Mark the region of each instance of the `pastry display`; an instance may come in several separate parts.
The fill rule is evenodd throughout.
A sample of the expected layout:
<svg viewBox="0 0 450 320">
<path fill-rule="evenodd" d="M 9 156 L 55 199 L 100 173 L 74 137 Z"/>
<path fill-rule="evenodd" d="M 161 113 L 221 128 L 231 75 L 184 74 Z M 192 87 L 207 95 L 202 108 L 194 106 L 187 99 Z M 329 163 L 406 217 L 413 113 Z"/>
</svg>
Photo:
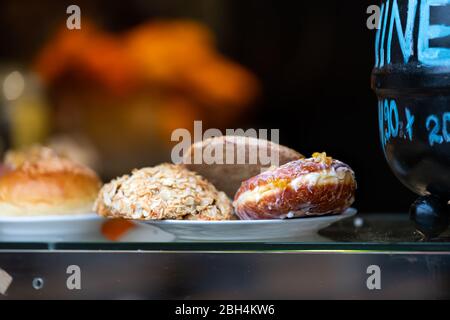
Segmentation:
<svg viewBox="0 0 450 320">
<path fill-rule="evenodd" d="M 349 166 L 337 160 L 327 157 L 325 153 L 315 153 L 312 158 L 296 160 L 274 169 L 269 170 L 243 182 L 236 194 L 234 200 L 235 213 L 242 219 L 278 219 L 320 215 L 341 213 L 353 204 L 356 185 L 354 173 Z"/>
<path fill-rule="evenodd" d="M 103 186 L 94 205 L 94 210 L 100 215 L 105 217 L 140 220 L 193 220 L 218 221 L 239 219 L 246 220 L 279 219 L 342 213 L 353 203 L 356 187 L 355 174 L 349 166 L 322 153 L 315 153 L 311 158 L 306 159 L 296 151 L 268 141 L 232 135 L 208 139 L 192 145 L 184 157 L 186 164 L 162 164 L 157 166 L 135 170 L 130 174 L 115 179 Z M 267 157 L 276 152 L 279 156 L 273 159 L 286 164 L 264 168 L 265 163 L 256 157 L 257 162 L 248 164 L 230 164 L 225 158 L 230 155 L 236 160 L 238 151 L 245 155 L 245 163 L 257 152 L 260 147 Z M 220 163 L 193 164 L 196 156 L 196 152 L 200 152 L 200 158 L 205 156 L 204 150 L 219 152 L 223 159 Z M 234 194 L 234 203 L 222 190 Z"/>
<path fill-rule="evenodd" d="M 265 140 L 241 136 L 221 136 L 204 140 L 196 143 L 191 146 L 185 154 L 183 163 L 190 169 L 200 174 L 217 187 L 218 189 L 223 191 L 231 198 L 233 197 L 243 181 L 261 173 L 264 170 L 274 165 L 278 166 L 304 157 L 300 153 L 287 147 Z M 203 155 L 204 152 L 209 153 L 210 150 L 222 150 L 220 160 L 213 163 L 205 163 L 204 158 L 201 164 L 195 164 L 194 154 L 198 154 Z M 241 151 L 245 163 L 240 163 L 236 159 Z M 270 163 L 271 160 L 277 160 L 277 163 Z M 217 160 L 217 154 L 213 157 Z"/>
<path fill-rule="evenodd" d="M 235 219 L 231 201 L 224 193 L 219 191 L 204 178 L 180 165 L 162 164 L 155 167 L 134 170 L 131 174 L 120 177 L 104 185 L 100 192 L 93 208 L 100 216 L 141 220 L 163 220 L 167 219 L 186 220 L 206 220 L 210 221 Z"/>
<path fill-rule="evenodd" d="M 65 215 L 91 212 L 93 203 L 100 189 L 101 183 L 95 172 L 88 168 L 58 154 L 51 149 L 45 147 L 36 146 L 20 151 L 11 151 L 7 153 L 4 160 L 2 173 L 0 177 L 0 216 L 20 216 Z"/>
</svg>

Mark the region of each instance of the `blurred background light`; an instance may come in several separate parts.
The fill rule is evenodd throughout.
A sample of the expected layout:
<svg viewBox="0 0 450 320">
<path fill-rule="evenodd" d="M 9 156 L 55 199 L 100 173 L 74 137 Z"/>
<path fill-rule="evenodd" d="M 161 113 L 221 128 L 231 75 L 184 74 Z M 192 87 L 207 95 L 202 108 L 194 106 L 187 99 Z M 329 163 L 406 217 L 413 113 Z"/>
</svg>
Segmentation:
<svg viewBox="0 0 450 320">
<path fill-rule="evenodd" d="M 10 101 L 18 99 L 22 94 L 24 92 L 25 86 L 25 80 L 22 74 L 18 71 L 14 71 L 12 72 L 6 76 L 3 82 L 3 93 L 5 98 Z"/>
</svg>

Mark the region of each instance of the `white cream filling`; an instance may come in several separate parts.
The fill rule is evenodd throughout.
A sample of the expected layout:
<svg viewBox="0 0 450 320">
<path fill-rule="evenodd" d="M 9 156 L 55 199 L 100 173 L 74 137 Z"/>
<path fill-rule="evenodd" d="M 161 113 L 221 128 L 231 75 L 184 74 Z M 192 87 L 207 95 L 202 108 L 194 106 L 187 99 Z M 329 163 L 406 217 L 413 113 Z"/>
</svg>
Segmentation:
<svg viewBox="0 0 450 320">
<path fill-rule="evenodd" d="M 345 167 L 341 167 L 336 170 L 333 167 L 329 170 L 323 170 L 319 172 L 314 172 L 299 176 L 291 181 L 289 185 L 293 190 L 297 191 L 306 185 L 310 192 L 311 188 L 318 185 L 337 184 L 351 178 L 352 172 Z M 248 201 L 257 203 L 264 197 L 274 193 L 280 192 L 282 188 L 272 185 L 274 184 L 268 184 L 264 186 L 258 186 L 251 190 L 243 192 L 235 202 L 235 206 L 239 206 Z M 297 213 L 291 212 L 286 215 L 297 216 Z M 305 204 L 306 208 L 309 204 Z"/>
<path fill-rule="evenodd" d="M 243 203 L 247 202 L 248 201 L 258 203 L 261 199 L 261 198 L 269 195 L 273 193 L 277 193 L 280 189 L 277 187 L 272 187 L 272 185 L 267 185 L 263 187 L 259 186 L 256 187 L 252 190 L 246 191 L 240 195 L 236 201 L 235 202 L 235 206 L 239 206 Z"/>
<path fill-rule="evenodd" d="M 290 186 L 296 191 L 302 187 L 306 185 L 310 191 L 311 187 L 316 185 L 337 184 L 341 181 L 346 180 L 348 174 L 351 174 L 347 168 L 342 167 L 335 170 L 333 167 L 329 170 L 323 170 L 319 172 L 314 172 L 303 175 L 298 177 L 291 181 Z"/>
</svg>

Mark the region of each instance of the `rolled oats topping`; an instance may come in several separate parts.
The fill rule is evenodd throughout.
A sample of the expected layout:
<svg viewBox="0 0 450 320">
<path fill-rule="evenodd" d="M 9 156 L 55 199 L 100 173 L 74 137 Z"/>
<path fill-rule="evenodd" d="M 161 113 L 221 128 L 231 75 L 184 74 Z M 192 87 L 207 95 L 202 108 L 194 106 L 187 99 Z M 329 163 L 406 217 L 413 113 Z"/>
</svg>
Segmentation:
<svg viewBox="0 0 450 320">
<path fill-rule="evenodd" d="M 162 164 L 155 167 L 134 170 L 131 175 L 126 175 L 113 180 L 102 187 L 93 209 L 103 216 L 143 220 L 181 219 L 200 220 L 229 220 L 234 218 L 231 202 L 224 193 L 219 191 L 204 178 L 180 165 Z"/>
</svg>

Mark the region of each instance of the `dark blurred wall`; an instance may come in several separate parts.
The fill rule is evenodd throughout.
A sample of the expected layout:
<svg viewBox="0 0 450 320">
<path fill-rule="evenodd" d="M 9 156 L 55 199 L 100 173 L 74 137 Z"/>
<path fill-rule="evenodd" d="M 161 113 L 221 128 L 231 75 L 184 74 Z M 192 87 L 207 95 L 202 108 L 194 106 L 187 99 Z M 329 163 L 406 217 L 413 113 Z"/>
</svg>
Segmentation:
<svg viewBox="0 0 450 320">
<path fill-rule="evenodd" d="M 374 59 L 373 47 L 374 33 L 366 28 L 366 8 L 378 1 L 331 1 L 207 0 L 184 1 L 180 0 L 76 1 L 4 1 L 0 1 L 0 62 L 11 61 L 27 63 L 53 28 L 63 22 L 66 17 L 65 8 L 70 4 L 78 3 L 82 9 L 82 16 L 89 16 L 108 30 L 115 31 L 124 30 L 150 18 L 163 17 L 191 17 L 203 21 L 214 30 L 221 51 L 249 68 L 257 74 L 263 85 L 263 95 L 251 114 L 246 114 L 239 126 L 280 129 L 282 143 L 294 148 L 307 155 L 317 151 L 323 151 L 351 165 L 356 172 L 359 185 L 356 207 L 363 211 L 406 211 L 414 196 L 396 180 L 385 162 L 378 139 L 377 111 L 375 94 L 370 90 L 370 74 Z"/>
<path fill-rule="evenodd" d="M 394 177 L 385 161 L 378 136 L 376 97 L 370 88 L 370 75 L 374 60 L 374 32 L 366 28 L 366 8 L 377 1 L 255 1 L 232 1 L 231 27 L 234 41 L 229 46 L 228 52 L 256 72 L 263 81 L 264 97 L 252 120 L 257 121 L 257 125 L 264 127 L 281 128 L 281 142 L 295 148 L 308 155 L 316 151 L 323 151 L 351 165 L 357 174 L 358 188 L 356 207 L 363 211 L 406 211 L 415 196 Z"/>
</svg>

